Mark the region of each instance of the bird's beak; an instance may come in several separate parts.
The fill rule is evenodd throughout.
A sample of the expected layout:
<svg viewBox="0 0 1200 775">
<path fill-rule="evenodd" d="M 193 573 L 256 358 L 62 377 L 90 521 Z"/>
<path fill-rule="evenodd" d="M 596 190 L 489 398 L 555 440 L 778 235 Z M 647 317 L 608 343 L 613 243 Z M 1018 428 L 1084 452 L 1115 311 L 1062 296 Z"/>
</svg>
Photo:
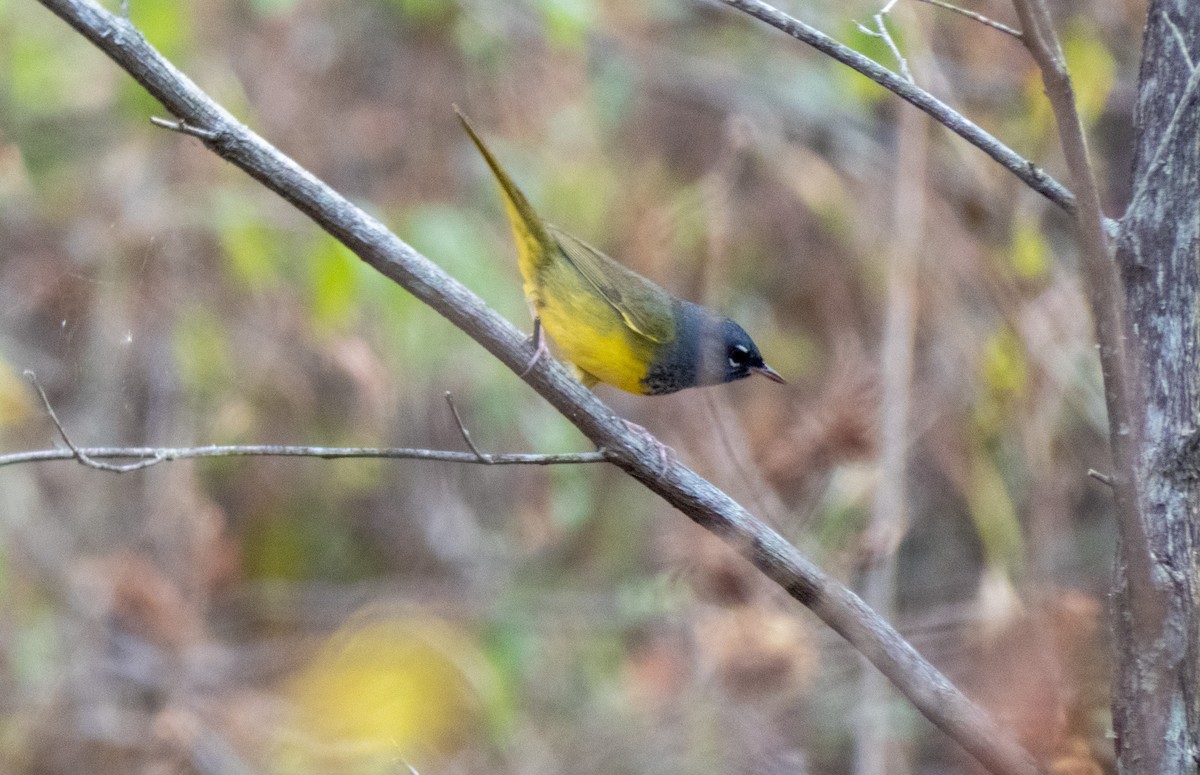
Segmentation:
<svg viewBox="0 0 1200 775">
<path fill-rule="evenodd" d="M 782 376 L 769 366 L 764 363 L 761 367 L 749 367 L 752 373 L 761 375 L 774 382 L 781 384 L 786 384 L 786 380 Z"/>
</svg>

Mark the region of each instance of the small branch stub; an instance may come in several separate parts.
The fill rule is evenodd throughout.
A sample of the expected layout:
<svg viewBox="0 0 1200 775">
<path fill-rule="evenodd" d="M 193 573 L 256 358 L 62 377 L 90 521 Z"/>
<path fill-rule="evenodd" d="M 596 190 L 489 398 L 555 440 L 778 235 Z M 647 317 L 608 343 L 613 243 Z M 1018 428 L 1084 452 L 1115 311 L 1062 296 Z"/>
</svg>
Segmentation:
<svg viewBox="0 0 1200 775">
<path fill-rule="evenodd" d="M 149 121 L 156 126 L 196 137 L 202 140 L 210 142 L 215 141 L 220 135 L 216 132 L 192 125 L 183 120 L 173 120 L 152 116 Z"/>
<path fill-rule="evenodd" d="M 462 437 L 468 447 L 480 461 L 486 463 L 490 462 L 487 456 L 481 452 L 474 442 L 469 431 L 466 427 L 461 417 L 450 391 L 446 391 L 444 396 Z"/>
</svg>

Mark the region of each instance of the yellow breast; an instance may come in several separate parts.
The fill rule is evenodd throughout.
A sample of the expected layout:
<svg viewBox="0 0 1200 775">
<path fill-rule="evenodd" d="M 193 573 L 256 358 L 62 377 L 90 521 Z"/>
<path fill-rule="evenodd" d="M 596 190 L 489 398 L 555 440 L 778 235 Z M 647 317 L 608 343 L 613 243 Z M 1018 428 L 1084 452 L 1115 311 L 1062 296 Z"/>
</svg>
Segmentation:
<svg viewBox="0 0 1200 775">
<path fill-rule="evenodd" d="M 643 394 L 647 391 L 642 383 L 655 356 L 655 344 L 629 329 L 622 317 L 589 286 L 573 269 L 566 265 L 553 265 L 541 273 L 536 287 L 526 282 L 526 293 L 538 309 L 544 330 L 552 337 L 562 357 L 598 380 L 632 393 Z"/>
</svg>

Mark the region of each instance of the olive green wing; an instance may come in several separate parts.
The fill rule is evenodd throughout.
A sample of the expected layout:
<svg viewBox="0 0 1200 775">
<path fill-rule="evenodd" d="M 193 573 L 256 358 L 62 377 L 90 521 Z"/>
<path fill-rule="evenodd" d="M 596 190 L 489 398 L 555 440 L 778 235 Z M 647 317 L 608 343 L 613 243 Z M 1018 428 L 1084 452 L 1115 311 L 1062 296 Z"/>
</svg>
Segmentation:
<svg viewBox="0 0 1200 775">
<path fill-rule="evenodd" d="M 595 248 L 547 223 L 548 231 L 558 244 L 564 257 L 598 292 L 603 299 L 618 312 L 631 330 L 656 343 L 668 343 L 675 338 L 675 324 L 673 314 L 673 298 L 662 288 L 618 263 Z"/>
</svg>

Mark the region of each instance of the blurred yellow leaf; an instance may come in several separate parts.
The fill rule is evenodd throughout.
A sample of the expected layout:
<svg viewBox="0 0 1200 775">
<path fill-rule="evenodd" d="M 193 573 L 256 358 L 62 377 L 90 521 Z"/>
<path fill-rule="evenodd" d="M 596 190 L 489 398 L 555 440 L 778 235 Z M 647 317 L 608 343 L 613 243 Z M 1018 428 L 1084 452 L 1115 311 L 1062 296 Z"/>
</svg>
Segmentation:
<svg viewBox="0 0 1200 775">
<path fill-rule="evenodd" d="M 1024 554 L 1023 536 L 1015 507 L 1003 478 L 986 451 L 979 447 L 973 456 L 965 497 L 982 546 L 986 566 L 1011 572 L 1019 570 L 1023 562 Z"/>
<path fill-rule="evenodd" d="M 310 258 L 309 291 L 313 321 L 319 328 L 334 329 L 352 323 L 357 306 L 358 273 L 363 264 L 349 249 L 322 232 Z"/>
<path fill-rule="evenodd" d="M 279 262 L 274 246 L 276 239 L 269 229 L 258 223 L 241 223 L 224 230 L 220 236 L 230 270 L 235 279 L 252 288 L 260 288 L 273 286 L 277 278 Z"/>
<path fill-rule="evenodd" d="M 1084 126 L 1091 126 L 1102 113 L 1115 82 L 1117 68 L 1115 60 L 1094 29 L 1079 22 L 1069 25 L 1062 37 L 1063 54 L 1075 93 L 1076 105 Z M 1026 82 L 1025 91 L 1030 106 L 1029 117 L 1034 136 L 1045 137 L 1054 134 L 1053 113 L 1044 92 L 1044 86 L 1040 71 L 1033 67 Z"/>
<path fill-rule="evenodd" d="M 30 414 L 34 405 L 34 398 L 30 384 L 20 376 L 12 366 L 4 359 L 0 357 L 0 427 L 13 426 L 23 422 Z"/>
<path fill-rule="evenodd" d="M 54 114 L 64 109 L 72 100 L 78 89 L 74 71 L 61 65 L 61 43 L 52 36 L 26 34 L 13 36 L 8 42 L 7 50 L 0 61 L 6 65 L 7 75 L 7 97 L 16 109 L 15 115 L 27 117 Z"/>
<path fill-rule="evenodd" d="M 1050 252 L 1043 234 L 1037 224 L 1027 219 L 1019 219 L 1013 228 L 1011 254 L 1011 266 L 1019 279 L 1031 280 L 1043 277 L 1048 270 L 1050 261 Z"/>
<path fill-rule="evenodd" d="M 540 3 L 547 36 L 551 43 L 562 49 L 571 50 L 579 50 L 584 42 L 586 33 L 595 27 L 596 10 L 591 0 L 541 0 Z"/>
<path fill-rule="evenodd" d="M 213 198 L 211 215 L 214 227 L 218 231 L 227 268 L 234 280 L 253 291 L 276 287 L 280 282 L 284 260 L 284 235 L 264 222 L 258 206 L 239 193 L 226 191 Z"/>
<path fill-rule="evenodd" d="M 1023 394 L 1028 380 L 1028 374 L 1023 347 L 1019 339 L 1011 328 L 1003 327 L 989 341 L 985 352 L 984 367 L 984 379 L 989 391 L 999 396 L 1019 396 Z"/>
<path fill-rule="evenodd" d="M 1025 394 L 1029 377 L 1024 348 L 1019 338 L 1011 328 L 1004 326 L 991 337 L 985 346 L 981 366 L 982 393 L 974 414 L 975 425 L 981 436 L 987 438 L 999 432 L 1007 421 L 1010 405 Z"/>
<path fill-rule="evenodd" d="M 1077 22 L 1068 27 L 1062 41 L 1063 52 L 1074 86 L 1078 109 L 1085 126 L 1093 125 L 1102 113 L 1115 82 L 1117 68 L 1115 60 L 1093 27 Z"/>
<path fill-rule="evenodd" d="M 847 20 L 840 39 L 847 45 L 890 70 L 899 71 L 899 65 L 894 54 L 876 30 L 874 19 L 865 18 L 857 20 Z M 864 106 L 868 106 L 894 99 L 890 93 L 868 78 L 848 68 L 835 66 L 831 68 L 833 75 L 844 89 L 844 94 Z M 905 36 L 902 27 L 895 22 L 894 18 L 885 19 L 888 33 L 901 52 L 906 51 Z M 864 30 L 859 24 L 867 28 L 870 32 Z"/>
<path fill-rule="evenodd" d="M 473 734 L 480 734 L 488 694 L 495 691 L 495 680 L 480 649 L 466 633 L 443 621 L 432 618 L 397 616 L 386 618 L 360 617 L 329 639 L 312 661 L 290 680 L 286 692 L 295 709 L 296 733 L 307 749 L 287 752 L 317 769 L 347 773 L 395 771 L 395 762 L 407 762 L 419 767 L 439 753 L 453 750 Z"/>
<path fill-rule="evenodd" d="M 189 40 L 193 26 L 187 16 L 187 10 L 193 6 L 182 0 L 140 0 L 130 4 L 130 20 L 156 49 L 169 59 L 178 60 L 183 54 Z"/>
</svg>

